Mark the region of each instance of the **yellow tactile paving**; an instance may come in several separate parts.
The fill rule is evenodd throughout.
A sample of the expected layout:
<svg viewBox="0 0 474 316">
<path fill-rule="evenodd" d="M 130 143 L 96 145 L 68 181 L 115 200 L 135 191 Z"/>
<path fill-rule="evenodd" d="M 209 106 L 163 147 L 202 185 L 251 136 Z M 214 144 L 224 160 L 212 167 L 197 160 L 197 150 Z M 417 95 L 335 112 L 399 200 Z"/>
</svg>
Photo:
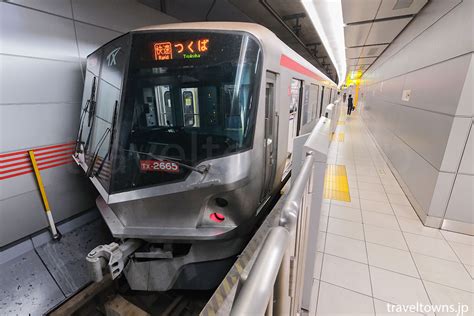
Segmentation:
<svg viewBox="0 0 474 316">
<path fill-rule="evenodd" d="M 344 142 L 345 136 L 344 132 L 340 132 L 339 134 L 338 132 L 338 142 Z"/>
<path fill-rule="evenodd" d="M 337 125 L 342 126 L 340 125 L 345 125 L 345 121 L 338 121 Z"/>
<path fill-rule="evenodd" d="M 350 195 L 347 175 L 346 171 L 345 166 L 341 165 L 337 165 L 329 164 L 326 169 L 324 187 L 324 198 L 349 202 L 351 201 Z"/>
<path fill-rule="evenodd" d="M 337 139 L 338 142 L 344 142 L 345 138 L 345 136 L 344 132 L 340 132 L 338 133 L 333 133 L 331 137 L 331 141 L 335 141 Z"/>
</svg>

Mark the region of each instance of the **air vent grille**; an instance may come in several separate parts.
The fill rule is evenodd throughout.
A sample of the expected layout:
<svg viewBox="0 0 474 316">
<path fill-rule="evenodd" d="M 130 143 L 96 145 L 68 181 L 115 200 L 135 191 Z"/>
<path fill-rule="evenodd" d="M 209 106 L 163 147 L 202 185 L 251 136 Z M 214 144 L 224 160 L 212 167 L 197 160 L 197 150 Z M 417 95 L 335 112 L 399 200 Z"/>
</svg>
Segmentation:
<svg viewBox="0 0 474 316">
<path fill-rule="evenodd" d="M 393 10 L 406 9 L 410 7 L 413 3 L 413 0 L 397 0 L 396 4 L 394 5 Z"/>
<path fill-rule="evenodd" d="M 368 52 L 368 56 L 376 56 L 378 53 L 378 48 L 374 47 L 372 49 L 371 47 L 369 51 Z"/>
</svg>

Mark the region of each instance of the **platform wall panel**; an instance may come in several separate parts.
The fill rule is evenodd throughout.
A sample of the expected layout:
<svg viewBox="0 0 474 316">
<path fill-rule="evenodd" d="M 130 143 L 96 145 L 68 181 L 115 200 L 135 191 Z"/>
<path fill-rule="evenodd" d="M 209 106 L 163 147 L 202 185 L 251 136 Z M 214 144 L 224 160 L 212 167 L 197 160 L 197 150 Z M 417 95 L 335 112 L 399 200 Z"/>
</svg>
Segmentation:
<svg viewBox="0 0 474 316">
<path fill-rule="evenodd" d="M 470 132 L 467 141 L 465 145 L 458 172 L 456 175 L 454 186 L 450 195 L 449 203 L 447 208 L 445 217 L 446 219 L 470 223 L 474 223 L 474 161 L 473 163 L 474 132 L 472 126 L 472 119 L 471 121 Z"/>
<path fill-rule="evenodd" d="M 69 103 L 80 103 L 82 96 L 82 89 L 83 81 L 79 62 L 68 62 L 62 61 L 27 57 L 15 55 L 8 55 L 0 54 L 0 63 L 2 66 L 2 70 L 0 74 L 0 106 L 7 104 L 21 105 L 22 104 L 46 104 Z M 19 123 L 22 117 L 17 117 Z M 2 152 L 7 150 L 1 147 Z"/>
<path fill-rule="evenodd" d="M 144 26 L 178 21 L 136 0 L 12 0 L 0 2 L 0 181 L 0 248 L 48 226 L 37 187 L 30 167 L 25 167 L 23 155 L 30 149 L 37 149 L 47 146 L 64 146 L 74 141 L 78 128 L 84 76 L 84 67 L 86 56 L 102 45 L 129 30 Z M 56 165 L 41 171 L 55 220 L 61 221 L 92 207 L 97 194 L 83 172 L 66 158 Z M 68 153 L 62 151 L 54 160 L 70 157 Z M 12 152 L 20 152 L 20 156 L 3 156 Z"/>
<path fill-rule="evenodd" d="M 472 212 L 472 199 L 465 195 L 465 189 L 469 182 L 466 177 L 471 175 L 460 175 L 463 155 L 469 155 L 468 135 L 471 128 L 473 107 L 472 100 L 472 55 L 473 48 L 472 33 L 474 1 L 448 1 L 432 0 L 426 6 L 368 70 L 363 76 L 361 91 L 361 107 L 362 115 L 369 129 L 399 175 L 406 189 L 422 218 L 431 217 L 430 222 L 440 227 L 445 217 L 473 225 Z M 403 100 L 403 90 L 410 90 L 410 100 Z M 471 209 L 466 208 L 465 202 L 471 200 Z"/>
</svg>

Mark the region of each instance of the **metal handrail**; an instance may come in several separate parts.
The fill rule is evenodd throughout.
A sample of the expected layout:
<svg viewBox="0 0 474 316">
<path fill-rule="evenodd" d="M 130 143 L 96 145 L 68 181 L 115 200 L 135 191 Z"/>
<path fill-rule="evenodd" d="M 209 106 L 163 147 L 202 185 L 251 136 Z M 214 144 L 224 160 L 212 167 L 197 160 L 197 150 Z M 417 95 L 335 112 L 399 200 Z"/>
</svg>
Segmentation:
<svg viewBox="0 0 474 316">
<path fill-rule="evenodd" d="M 236 316 L 263 315 L 268 305 L 269 300 L 273 293 L 273 286 L 275 283 L 282 260 L 287 249 L 290 238 L 290 232 L 285 228 L 277 225 L 270 230 L 258 255 L 249 275 L 237 297 L 232 308 L 231 315 Z"/>
<path fill-rule="evenodd" d="M 245 315 L 263 315 L 268 305 L 268 303 L 273 293 L 273 288 L 285 253 L 287 249 L 290 237 L 296 229 L 297 222 L 303 196 L 309 182 L 312 172 L 313 165 L 315 160 L 312 152 L 308 152 L 301 170 L 291 188 L 282 210 L 279 226 L 273 227 L 269 232 L 255 261 L 249 274 L 237 296 L 232 309 L 231 314 L 236 316 Z"/>
<path fill-rule="evenodd" d="M 312 166 L 313 168 L 314 158 L 312 152 L 308 152 L 303 165 L 290 191 L 283 207 L 279 225 L 286 228 L 291 232 L 296 228 L 296 225 L 302 197 L 307 184 L 312 173 L 311 172 Z"/>
</svg>

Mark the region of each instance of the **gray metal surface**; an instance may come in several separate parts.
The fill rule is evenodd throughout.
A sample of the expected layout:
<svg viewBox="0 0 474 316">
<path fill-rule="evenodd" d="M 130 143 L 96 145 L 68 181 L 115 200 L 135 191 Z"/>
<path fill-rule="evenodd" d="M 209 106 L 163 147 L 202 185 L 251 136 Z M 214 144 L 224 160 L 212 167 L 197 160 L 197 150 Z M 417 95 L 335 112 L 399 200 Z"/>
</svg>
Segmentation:
<svg viewBox="0 0 474 316">
<path fill-rule="evenodd" d="M 248 221 L 255 215 L 255 210 L 259 205 L 261 196 L 264 161 L 263 127 L 265 102 L 265 90 L 260 88 L 255 132 L 252 149 L 219 158 L 207 160 L 203 163 L 210 165 L 209 171 L 204 174 L 192 171 L 187 178 L 179 181 L 126 190 L 109 195 L 97 181 L 92 180 L 101 194 L 105 204 L 99 198 L 98 205 L 113 235 L 118 238 L 140 238 L 147 241 L 211 239 L 227 238 L 226 234 Z M 193 29 L 230 30 L 238 29 L 256 36 L 266 52 L 262 69 L 279 69 L 274 67 L 282 67 L 277 63 L 282 54 L 289 54 L 288 49 L 268 30 L 255 24 L 216 23 L 208 22 L 204 24 L 200 23 L 178 24 L 166 26 L 152 26 L 136 30 L 140 31 Z M 280 98 L 276 104 L 278 131 L 278 148 L 283 148 L 288 144 L 287 135 L 288 111 L 285 98 Z M 272 164 L 275 174 L 274 181 L 270 182 L 269 190 L 275 189 L 279 184 L 285 164 L 287 153 L 283 151 L 278 151 L 276 161 Z M 214 223 L 209 216 L 217 211 L 227 219 L 222 223 Z M 228 206 L 219 206 L 214 200 L 219 197 L 228 200 Z M 329 88 L 325 90 L 325 103 L 329 104 L 331 91 L 336 91 Z M 280 87 L 275 86 L 276 92 L 282 86 L 286 86 L 281 78 L 275 81 Z M 301 56 L 291 56 L 297 59 Z M 120 130 L 120 123 L 116 129 Z"/>
<path fill-rule="evenodd" d="M 37 251 L 42 260 L 47 267 L 65 295 L 68 296 L 72 294 L 81 287 L 91 280 L 85 259 L 88 252 L 96 245 L 110 242 L 112 237 L 103 221 L 99 219 L 64 235 L 59 242 L 49 242 L 42 246 L 38 247 Z"/>
<path fill-rule="evenodd" d="M 23 255 L 12 260 L 0 266 L 0 315 L 41 315 L 47 310 L 62 301 L 65 297 L 37 255 L 34 251 L 29 251 Z"/>
<path fill-rule="evenodd" d="M 188 254 L 181 256 L 177 256 L 171 259 L 133 260 L 129 260 L 127 265 L 124 270 L 124 274 L 131 288 L 135 290 L 152 291 L 165 291 L 174 288 L 180 288 L 179 281 L 180 279 L 184 281 L 184 288 L 193 288 L 199 286 L 205 290 L 210 278 L 206 278 L 196 265 L 203 264 L 209 264 L 211 270 L 213 261 L 217 263 L 215 275 L 219 275 L 219 265 L 218 260 L 230 259 L 244 247 L 246 239 L 242 238 L 233 238 L 227 240 L 205 241 L 203 242 L 197 241 L 193 243 Z"/>
<path fill-rule="evenodd" d="M 119 245 L 115 241 L 109 244 L 99 245 L 89 252 L 86 258 L 88 269 L 94 282 L 100 282 L 103 278 L 103 269 L 107 268 L 113 279 L 116 279 L 121 273 L 131 254 L 137 250 L 142 243 L 142 241 L 137 239 L 129 239 Z"/>
<path fill-rule="evenodd" d="M 89 271 L 87 269 L 84 258 L 94 244 L 110 242 L 112 238 L 104 222 L 91 212 L 69 222 L 59 226 L 59 230 L 67 231 L 74 225 L 82 225 L 64 234 L 60 242 L 43 240 L 45 236 L 40 235 L 1 252 L 2 260 L 0 267 L 0 315 L 41 315 L 73 293 L 90 281 Z M 90 223 L 91 218 L 97 218 Z M 4 252 L 6 261 L 3 260 Z"/>
<path fill-rule="evenodd" d="M 291 234 L 295 230 L 297 222 L 299 211 L 300 206 L 301 208 L 301 199 L 307 186 L 309 180 L 312 174 L 313 163 L 315 158 L 312 154 L 308 154 L 306 157 L 299 173 L 292 183 L 292 187 L 288 195 L 288 199 L 283 207 L 279 225 L 287 229 Z"/>
<path fill-rule="evenodd" d="M 256 255 L 269 231 L 273 227 L 278 226 L 282 208 L 287 198 L 287 194 L 283 194 L 252 238 L 240 255 L 222 282 L 218 287 L 200 314 L 204 316 L 217 315 L 222 316 L 230 314 L 231 308 L 238 289 L 241 284 L 240 282 L 246 278 L 255 260 Z M 287 192 L 290 187 L 289 180 L 282 191 Z"/>
</svg>

